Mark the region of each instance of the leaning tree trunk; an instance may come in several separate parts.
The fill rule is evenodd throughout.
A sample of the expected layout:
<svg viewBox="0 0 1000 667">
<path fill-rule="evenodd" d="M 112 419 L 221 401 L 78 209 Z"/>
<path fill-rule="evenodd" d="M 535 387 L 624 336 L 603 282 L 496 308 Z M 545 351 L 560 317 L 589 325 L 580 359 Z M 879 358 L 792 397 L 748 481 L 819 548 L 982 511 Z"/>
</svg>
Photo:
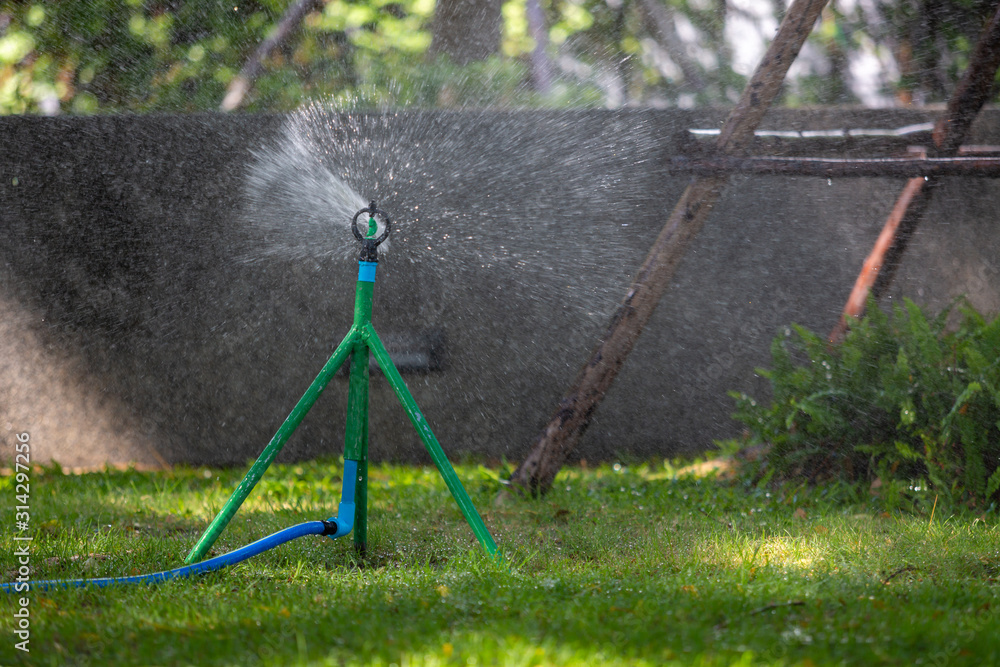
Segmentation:
<svg viewBox="0 0 1000 667">
<path fill-rule="evenodd" d="M 655 242 L 600 342 L 562 399 L 555 413 L 538 438 L 528 456 L 513 474 L 510 481 L 515 488 L 534 494 L 545 493 L 590 424 L 592 416 L 630 353 L 638 336 L 664 293 L 689 242 L 703 224 L 728 180 L 724 176 L 697 177 L 686 189 Z M 730 154 L 739 154 L 751 142 L 755 130 L 781 86 L 787 71 L 813 27 L 827 0 L 797 0 L 789 9 L 774 39 L 744 90 L 740 100 L 729 116 L 718 139 L 717 148 Z"/>
</svg>

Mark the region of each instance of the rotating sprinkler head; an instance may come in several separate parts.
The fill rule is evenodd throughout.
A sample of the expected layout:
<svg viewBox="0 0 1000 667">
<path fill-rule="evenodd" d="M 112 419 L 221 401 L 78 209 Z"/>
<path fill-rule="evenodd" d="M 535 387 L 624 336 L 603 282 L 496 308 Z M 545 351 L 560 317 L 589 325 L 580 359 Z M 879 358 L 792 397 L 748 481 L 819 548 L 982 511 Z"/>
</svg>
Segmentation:
<svg viewBox="0 0 1000 667">
<path fill-rule="evenodd" d="M 387 239 L 391 231 L 391 219 L 385 211 L 377 209 L 376 203 L 373 199 L 368 206 L 358 211 L 352 219 L 352 232 L 361 244 L 361 251 L 359 257 L 359 262 L 377 263 L 378 259 L 377 247 Z M 363 214 L 368 214 L 367 230 L 363 235 L 359 227 L 358 220 Z M 385 220 L 385 227 L 383 233 L 376 237 L 377 227 L 376 214 Z"/>
</svg>

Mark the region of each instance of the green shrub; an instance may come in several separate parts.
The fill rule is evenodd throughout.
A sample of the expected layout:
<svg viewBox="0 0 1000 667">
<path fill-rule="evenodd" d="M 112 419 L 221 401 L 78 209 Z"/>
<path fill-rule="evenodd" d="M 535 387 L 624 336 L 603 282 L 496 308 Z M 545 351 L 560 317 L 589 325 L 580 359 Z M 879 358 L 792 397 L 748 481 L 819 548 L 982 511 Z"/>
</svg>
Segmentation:
<svg viewBox="0 0 1000 667">
<path fill-rule="evenodd" d="M 766 407 L 744 393 L 731 393 L 738 405 L 734 417 L 748 426 L 750 444 L 767 444 L 766 474 L 779 477 L 839 477 L 857 480 L 878 479 L 883 483 L 928 483 L 942 500 L 984 506 L 997 499 L 1000 478 L 1000 317 L 988 321 L 968 305 L 963 305 L 958 329 L 945 329 L 952 307 L 931 319 L 913 302 L 905 299 L 905 307 L 895 306 L 890 317 L 870 302 L 865 318 L 855 322 L 842 345 L 832 346 L 820 336 L 798 325 L 772 341 L 773 369 L 757 371 L 770 380 L 773 390 L 772 402 Z"/>
</svg>

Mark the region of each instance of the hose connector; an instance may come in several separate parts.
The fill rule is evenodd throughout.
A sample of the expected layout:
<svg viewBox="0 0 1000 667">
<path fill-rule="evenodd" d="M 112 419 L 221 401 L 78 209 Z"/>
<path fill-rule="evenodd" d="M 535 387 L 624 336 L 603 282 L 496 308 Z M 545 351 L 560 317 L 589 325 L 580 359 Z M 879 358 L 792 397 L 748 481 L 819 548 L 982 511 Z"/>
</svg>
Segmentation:
<svg viewBox="0 0 1000 667">
<path fill-rule="evenodd" d="M 342 494 L 341 501 L 338 507 L 338 514 L 323 523 L 329 525 L 328 532 L 323 533 L 334 539 L 349 534 L 353 529 L 355 517 L 355 490 L 358 473 L 358 462 L 347 458 L 344 463 Z"/>
<path fill-rule="evenodd" d="M 338 515 L 322 522 L 325 529 L 322 534 L 334 539 L 347 535 L 353 530 L 355 507 L 354 503 L 341 503 L 338 508 Z"/>
</svg>

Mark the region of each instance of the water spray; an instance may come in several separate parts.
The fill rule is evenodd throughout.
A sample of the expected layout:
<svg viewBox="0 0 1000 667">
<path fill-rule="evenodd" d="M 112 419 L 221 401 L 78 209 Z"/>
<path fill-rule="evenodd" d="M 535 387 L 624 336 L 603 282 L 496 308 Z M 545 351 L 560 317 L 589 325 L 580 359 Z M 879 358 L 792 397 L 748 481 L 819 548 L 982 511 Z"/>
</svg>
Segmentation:
<svg viewBox="0 0 1000 667">
<path fill-rule="evenodd" d="M 29 588 L 48 589 L 138 583 L 155 583 L 216 570 L 243 561 L 294 539 L 308 535 L 320 535 L 334 539 L 353 533 L 355 551 L 363 555 L 367 547 L 368 414 L 369 400 L 369 355 L 373 356 L 408 416 L 463 515 L 483 549 L 494 558 L 501 558 L 496 544 L 442 449 L 371 322 L 371 316 L 379 246 L 390 236 L 392 219 L 372 201 L 354 215 L 351 225 L 353 234 L 361 245 L 353 322 L 351 328 L 222 508 L 187 556 L 183 567 L 153 574 L 114 578 L 32 581 Z M 337 515 L 324 521 L 313 521 L 292 526 L 239 549 L 207 560 L 203 559 L 331 380 L 349 358 L 350 364 L 342 493 Z M 0 584 L 0 590 L 13 593 L 18 583 Z M 362 233 L 358 220 L 367 214 L 367 227 Z M 379 219 L 384 223 L 383 231 L 378 235 Z"/>
</svg>

